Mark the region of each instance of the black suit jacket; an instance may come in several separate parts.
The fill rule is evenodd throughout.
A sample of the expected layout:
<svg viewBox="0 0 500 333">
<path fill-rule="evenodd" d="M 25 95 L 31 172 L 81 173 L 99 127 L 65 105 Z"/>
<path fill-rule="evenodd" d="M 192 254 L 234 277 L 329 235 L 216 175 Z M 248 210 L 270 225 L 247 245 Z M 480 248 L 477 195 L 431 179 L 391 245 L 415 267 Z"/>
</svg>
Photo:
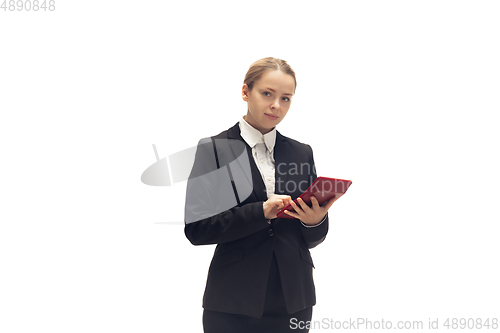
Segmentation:
<svg viewBox="0 0 500 333">
<path fill-rule="evenodd" d="M 298 219 L 266 219 L 263 210 L 263 202 L 267 200 L 264 182 L 251 154 L 251 149 L 241 137 L 238 123 L 229 129 L 211 138 L 216 142 L 221 139 L 238 140 L 243 142 L 251 168 L 252 188 L 249 196 L 237 202 L 236 206 L 211 216 L 203 217 L 201 212 L 196 222 L 185 223 L 185 235 L 193 245 L 217 244 L 209 270 L 203 301 L 203 307 L 210 310 L 259 317 L 263 314 L 266 289 L 273 251 L 278 264 L 287 312 L 292 313 L 314 305 L 316 301 L 313 277 L 313 263 L 309 250 L 319 244 L 325 239 L 328 229 L 328 215 L 318 227 L 305 227 Z M 288 194 L 295 200 L 316 178 L 312 150 L 310 146 L 283 136 L 277 131 L 274 152 L 276 194 Z M 222 195 L 219 185 L 208 182 L 194 184 L 194 177 L 213 171 L 214 154 L 219 169 L 237 158 L 237 153 L 227 147 L 222 149 L 213 147 L 206 139 L 200 141 L 187 187 L 186 204 L 186 217 L 202 207 L 217 206 L 217 198 Z M 244 181 L 242 174 L 232 171 L 233 189 L 239 186 L 238 182 Z"/>
</svg>

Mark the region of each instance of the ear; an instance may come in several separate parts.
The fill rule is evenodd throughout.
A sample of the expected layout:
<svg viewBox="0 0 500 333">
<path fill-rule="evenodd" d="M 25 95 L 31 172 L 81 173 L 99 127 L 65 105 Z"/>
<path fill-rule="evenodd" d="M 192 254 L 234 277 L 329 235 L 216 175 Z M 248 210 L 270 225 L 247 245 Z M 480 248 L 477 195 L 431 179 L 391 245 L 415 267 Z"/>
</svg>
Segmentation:
<svg viewBox="0 0 500 333">
<path fill-rule="evenodd" d="M 247 84 L 244 84 L 242 88 L 242 99 L 247 102 L 248 102 L 248 96 L 249 92 Z"/>
</svg>

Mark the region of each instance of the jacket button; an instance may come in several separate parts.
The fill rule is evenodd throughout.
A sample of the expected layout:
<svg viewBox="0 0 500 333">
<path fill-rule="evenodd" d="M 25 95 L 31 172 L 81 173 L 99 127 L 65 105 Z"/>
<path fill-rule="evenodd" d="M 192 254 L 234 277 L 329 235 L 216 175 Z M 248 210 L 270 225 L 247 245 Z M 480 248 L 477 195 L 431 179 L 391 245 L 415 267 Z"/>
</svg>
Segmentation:
<svg viewBox="0 0 500 333">
<path fill-rule="evenodd" d="M 270 235 L 268 236 L 273 236 L 274 234 L 274 233 L 273 229 L 269 229 L 268 234 Z"/>
</svg>

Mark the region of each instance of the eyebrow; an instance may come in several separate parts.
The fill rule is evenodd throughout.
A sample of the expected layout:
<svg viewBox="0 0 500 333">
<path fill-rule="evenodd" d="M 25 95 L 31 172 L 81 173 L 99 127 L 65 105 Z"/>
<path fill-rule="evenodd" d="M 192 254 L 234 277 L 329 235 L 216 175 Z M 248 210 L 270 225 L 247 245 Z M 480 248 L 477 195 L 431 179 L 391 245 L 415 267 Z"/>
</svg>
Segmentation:
<svg viewBox="0 0 500 333">
<path fill-rule="evenodd" d="M 270 91 L 277 92 L 271 88 L 263 88 L 265 89 L 272 90 Z M 292 96 L 292 94 L 285 93 L 285 94 L 282 95 L 287 95 Z"/>
</svg>

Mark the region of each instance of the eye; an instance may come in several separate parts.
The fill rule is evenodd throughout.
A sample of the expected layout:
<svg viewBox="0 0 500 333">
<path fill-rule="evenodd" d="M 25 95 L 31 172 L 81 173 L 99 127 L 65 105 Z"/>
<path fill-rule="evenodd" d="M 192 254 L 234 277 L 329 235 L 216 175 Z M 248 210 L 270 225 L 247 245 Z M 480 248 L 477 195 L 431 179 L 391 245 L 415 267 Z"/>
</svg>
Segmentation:
<svg viewBox="0 0 500 333">
<path fill-rule="evenodd" d="M 263 93 L 265 96 L 270 96 L 270 92 L 267 92 L 267 91 Z"/>
<path fill-rule="evenodd" d="M 287 97 L 283 97 L 283 99 L 286 103 L 287 102 L 291 100 Z"/>
</svg>

